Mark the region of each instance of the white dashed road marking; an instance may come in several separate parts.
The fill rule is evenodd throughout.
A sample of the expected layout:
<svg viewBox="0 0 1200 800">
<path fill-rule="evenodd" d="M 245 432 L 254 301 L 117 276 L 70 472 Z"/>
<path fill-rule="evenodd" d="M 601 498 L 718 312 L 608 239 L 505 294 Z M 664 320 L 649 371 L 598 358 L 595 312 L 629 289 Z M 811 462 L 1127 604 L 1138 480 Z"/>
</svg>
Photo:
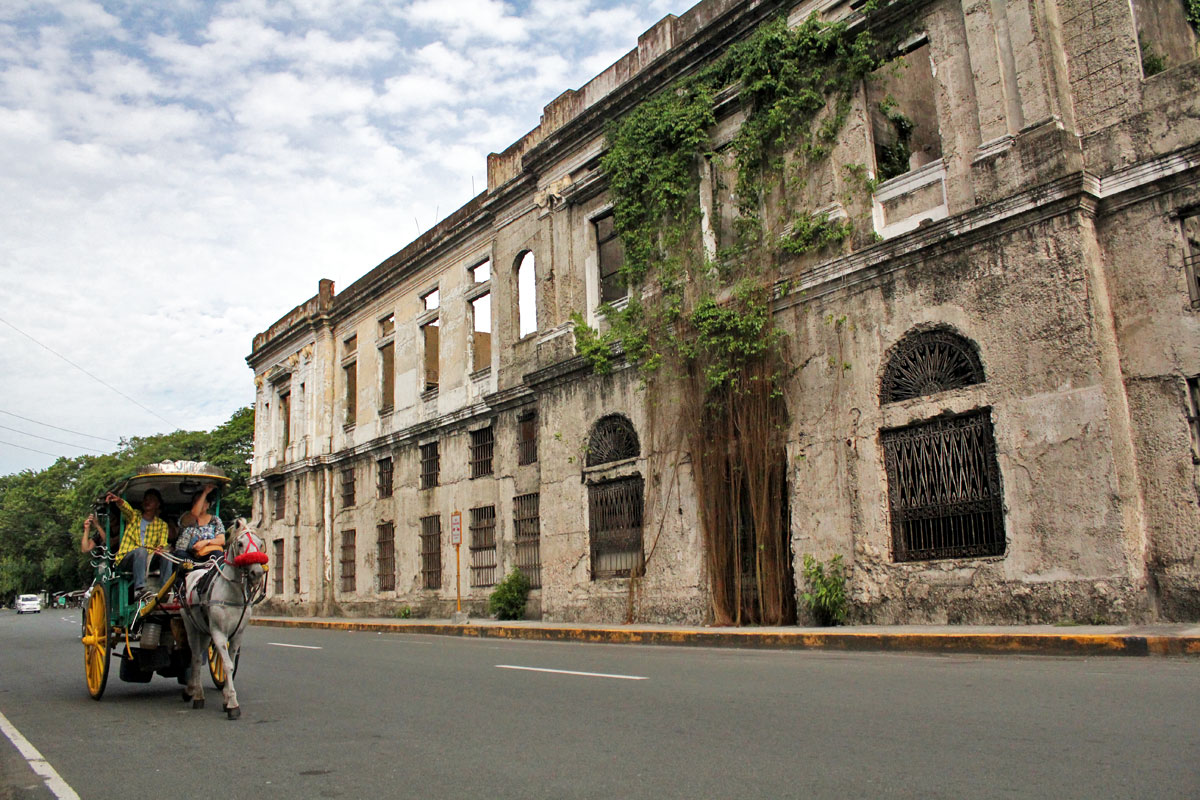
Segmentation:
<svg viewBox="0 0 1200 800">
<path fill-rule="evenodd" d="M 496 665 L 497 668 L 505 669 L 538 672 L 591 677 L 630 680 L 648 680 L 648 677 L 627 675 L 586 672 L 510 665 Z"/>
<path fill-rule="evenodd" d="M 310 646 L 294 644 L 270 642 L 267 644 L 282 647 L 302 649 L 319 650 L 324 648 L 317 646 Z"/>
</svg>

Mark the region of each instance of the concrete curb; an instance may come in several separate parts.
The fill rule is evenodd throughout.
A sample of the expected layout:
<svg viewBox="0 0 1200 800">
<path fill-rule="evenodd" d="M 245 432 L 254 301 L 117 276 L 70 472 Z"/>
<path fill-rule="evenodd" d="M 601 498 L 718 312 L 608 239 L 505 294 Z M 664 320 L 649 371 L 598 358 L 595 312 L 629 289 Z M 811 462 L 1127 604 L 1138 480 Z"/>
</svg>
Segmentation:
<svg viewBox="0 0 1200 800">
<path fill-rule="evenodd" d="M 329 620 L 254 618 L 252 624 L 265 627 L 313 629 L 544 641 L 770 649 L 980 654 L 997 655 L 1102 656 L 1200 656 L 1200 636 L 1157 635 L 946 632 L 858 632 L 848 629 L 829 630 L 765 631 L 756 630 L 716 631 L 700 629 L 661 630 L 630 628 L 595 628 L 564 626 L 531 626 L 496 624 L 400 623 L 340 619 Z"/>
</svg>

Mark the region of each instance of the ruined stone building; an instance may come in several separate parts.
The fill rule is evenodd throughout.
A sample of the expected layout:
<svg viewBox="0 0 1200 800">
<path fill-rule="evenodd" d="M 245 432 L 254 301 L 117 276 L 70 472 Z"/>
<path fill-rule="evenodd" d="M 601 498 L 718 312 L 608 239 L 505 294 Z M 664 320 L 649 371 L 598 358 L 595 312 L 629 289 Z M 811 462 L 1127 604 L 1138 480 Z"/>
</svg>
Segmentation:
<svg viewBox="0 0 1200 800">
<path fill-rule="evenodd" d="M 794 595 L 803 593 L 802 557 L 845 559 L 851 621 L 880 623 L 1182 620 L 1200 617 L 1200 505 L 1200 74 L 1196 28 L 1184 0 L 919 0 L 885 3 L 864 17 L 861 0 L 704 0 L 680 17 L 668 16 L 639 38 L 636 48 L 590 82 L 549 102 L 537 128 L 489 161 L 487 190 L 340 292 L 329 282 L 255 338 L 249 358 L 257 386 L 253 480 L 255 511 L 272 555 L 271 609 L 281 613 L 450 615 L 456 598 L 455 519 L 461 520 L 461 591 L 465 607 L 480 615 L 494 584 L 515 567 L 532 579 L 530 614 L 556 620 L 704 622 L 712 616 L 691 459 L 656 449 L 675 412 L 649 401 L 641 371 L 620 361 L 604 375 L 578 354 L 573 313 L 602 331 L 601 303 L 628 303 L 604 156 L 605 126 L 782 15 L 795 27 L 812 15 L 878 31 L 887 62 L 857 87 L 824 170 L 804 187 L 811 207 L 855 233 L 832 245 L 780 259 L 771 308 L 793 364 L 784 385 L 786 546 Z M 710 152 L 697 165 L 705 240 L 719 248 L 735 222 L 720 163 L 742 119 L 736 86 L 717 96 Z M 804 602 L 795 602 L 797 622 L 808 622 Z"/>
</svg>

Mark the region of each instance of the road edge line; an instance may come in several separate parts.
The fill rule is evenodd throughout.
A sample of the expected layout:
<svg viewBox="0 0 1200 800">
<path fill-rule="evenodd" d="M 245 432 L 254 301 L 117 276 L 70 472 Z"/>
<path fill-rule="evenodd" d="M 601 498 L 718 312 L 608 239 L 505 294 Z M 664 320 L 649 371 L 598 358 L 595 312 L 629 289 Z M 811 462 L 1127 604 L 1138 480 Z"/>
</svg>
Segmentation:
<svg viewBox="0 0 1200 800">
<path fill-rule="evenodd" d="M 80 797 L 39 752 L 1 712 L 0 715 L 0 729 L 23 757 L 36 774 L 42 778 L 47 788 L 60 800 L 80 800 Z"/>
</svg>

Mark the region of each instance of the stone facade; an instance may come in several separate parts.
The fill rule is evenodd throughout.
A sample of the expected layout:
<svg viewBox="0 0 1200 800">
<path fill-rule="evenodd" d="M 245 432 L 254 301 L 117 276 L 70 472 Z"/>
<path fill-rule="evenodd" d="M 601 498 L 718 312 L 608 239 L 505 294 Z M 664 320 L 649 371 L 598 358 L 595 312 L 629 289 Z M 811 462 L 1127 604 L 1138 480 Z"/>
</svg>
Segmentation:
<svg viewBox="0 0 1200 800">
<path fill-rule="evenodd" d="M 914 0 L 886 5 L 870 22 L 884 32 L 905 29 L 896 55 L 908 61 L 892 89 L 925 136 L 905 171 L 856 197 L 845 170 L 831 168 L 808 188 L 810 204 L 877 236 L 833 252 L 796 257 L 784 266 L 775 310 L 797 368 L 787 388 L 790 529 L 796 576 L 804 553 L 846 559 L 854 621 L 884 623 L 1193 620 L 1199 618 L 1200 281 L 1200 72 L 1195 35 L 1176 0 Z M 707 584 L 689 464 L 668 447 L 670 413 L 650 407 L 634 369 L 596 376 L 575 353 L 570 313 L 579 312 L 594 325 L 604 290 L 598 224 L 612 204 L 596 162 L 604 149 L 603 124 L 782 12 L 795 24 L 812 13 L 867 24 L 846 1 L 704 0 L 682 17 L 666 17 L 605 73 L 549 103 L 538 128 L 489 161 L 487 190 L 339 294 L 324 280 L 318 294 L 256 337 L 249 358 L 257 388 L 254 478 L 256 514 L 274 555 L 271 609 L 283 613 L 388 614 L 407 606 L 417 615 L 449 616 L 456 599 L 452 513 L 461 513 L 461 596 L 467 610 L 484 614 L 491 583 L 519 564 L 540 578 L 528 613 L 558 620 L 705 622 Z M 974 419 L 979 477 L 992 488 L 991 550 L 921 548 L 898 523 L 902 480 L 921 482 L 943 462 L 915 459 L 916 479 L 896 467 L 904 435 L 953 428 Z M 976 379 L 891 400 L 888 374 L 924 337 L 942 337 L 978 360 Z M 877 175 L 875 140 L 882 129 L 863 87 L 830 165 L 866 164 Z M 708 240 L 720 244 L 722 163 L 714 158 L 700 191 Z M 605 496 L 624 514 L 641 505 L 639 552 L 605 526 Z M 741 117 L 729 102 L 713 136 L 715 150 L 731 139 Z M 1166 71 L 1143 77 L 1143 51 L 1167 53 Z M 612 435 L 612 458 L 594 465 L 598 439 Z M 644 559 L 645 575 L 631 586 L 625 558 Z"/>
</svg>

